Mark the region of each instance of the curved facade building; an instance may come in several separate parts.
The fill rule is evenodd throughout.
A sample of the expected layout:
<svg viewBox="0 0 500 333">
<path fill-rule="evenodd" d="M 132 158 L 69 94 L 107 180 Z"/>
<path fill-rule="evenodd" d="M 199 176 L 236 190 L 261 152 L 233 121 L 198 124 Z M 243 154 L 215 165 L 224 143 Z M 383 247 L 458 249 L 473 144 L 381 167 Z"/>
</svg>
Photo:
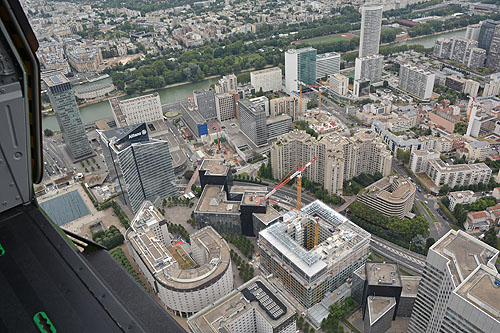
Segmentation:
<svg viewBox="0 0 500 333">
<path fill-rule="evenodd" d="M 400 176 L 391 176 L 383 178 L 364 189 L 357 197 L 358 201 L 388 216 L 395 216 L 402 218 L 406 216 L 410 213 L 414 203 L 416 190 L 415 186 L 408 178 Z"/>
<path fill-rule="evenodd" d="M 149 201 L 145 201 L 136 215 L 126 235 L 127 245 L 132 256 L 142 271 L 154 291 L 166 307 L 174 311 L 176 315 L 187 317 L 197 312 L 228 294 L 233 288 L 233 275 L 229 247 L 223 238 L 211 227 L 205 227 L 190 236 L 190 246 L 178 239 L 172 240 L 165 220 L 156 208 Z"/>
</svg>

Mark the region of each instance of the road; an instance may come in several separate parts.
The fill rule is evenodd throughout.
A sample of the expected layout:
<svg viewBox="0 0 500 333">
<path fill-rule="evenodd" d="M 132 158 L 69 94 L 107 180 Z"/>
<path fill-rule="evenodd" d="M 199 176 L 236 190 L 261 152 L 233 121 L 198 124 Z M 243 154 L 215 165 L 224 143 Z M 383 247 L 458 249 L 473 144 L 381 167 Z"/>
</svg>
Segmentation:
<svg viewBox="0 0 500 333">
<path fill-rule="evenodd" d="M 415 198 L 415 204 L 418 205 L 419 209 L 424 215 L 429 222 L 430 230 L 430 236 L 436 240 L 440 238 L 444 235 L 451 229 L 448 222 L 442 217 L 438 210 L 437 198 L 433 196 L 425 194 L 423 191 L 419 192 L 417 191 Z M 405 176 L 411 178 L 415 183 L 416 181 L 415 177 L 410 175 L 403 165 L 398 163 L 396 160 L 393 160 L 392 167 L 398 173 Z M 428 202 L 427 206 L 436 218 L 438 222 L 433 222 L 429 214 L 425 209 L 418 201 L 419 200 L 423 202 Z M 419 188 L 418 183 L 417 186 Z"/>
<path fill-rule="evenodd" d="M 388 260 L 394 261 L 416 273 L 422 274 L 425 264 L 426 260 L 425 256 L 412 252 L 408 250 L 376 236 L 372 235 L 370 245 L 373 251 L 378 253 Z"/>
</svg>

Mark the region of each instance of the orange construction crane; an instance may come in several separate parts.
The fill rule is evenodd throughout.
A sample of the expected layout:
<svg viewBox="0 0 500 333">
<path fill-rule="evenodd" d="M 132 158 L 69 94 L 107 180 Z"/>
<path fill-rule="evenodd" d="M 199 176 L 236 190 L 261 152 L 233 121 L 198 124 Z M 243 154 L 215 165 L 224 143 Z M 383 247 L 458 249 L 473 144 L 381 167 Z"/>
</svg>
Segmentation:
<svg viewBox="0 0 500 333">
<path fill-rule="evenodd" d="M 217 129 L 217 139 L 218 149 L 218 153 L 222 152 L 221 151 L 219 136 L 219 129 Z"/>
<path fill-rule="evenodd" d="M 315 162 L 317 158 L 313 156 L 313 159 L 305 164 L 302 168 L 299 162 L 298 167 L 298 169 L 291 175 L 286 178 L 269 192 L 255 204 L 259 205 L 264 201 L 269 199 L 274 193 L 291 180 L 296 177 L 298 177 L 297 182 L 297 210 L 301 210 L 301 185 L 302 171 L 306 169 L 308 167 L 314 162 Z"/>
<path fill-rule="evenodd" d="M 314 91 L 318 92 L 319 99 L 318 100 L 318 123 L 322 122 L 321 121 L 321 98 L 322 92 L 321 90 L 322 86 L 320 85 L 316 86 L 308 85 L 300 81 L 297 81 L 300 87 L 300 97 L 299 101 L 300 109 L 299 111 L 301 115 L 302 107 L 302 86 L 305 86 L 310 89 Z M 317 90 L 315 89 L 316 87 L 317 89 Z"/>
</svg>

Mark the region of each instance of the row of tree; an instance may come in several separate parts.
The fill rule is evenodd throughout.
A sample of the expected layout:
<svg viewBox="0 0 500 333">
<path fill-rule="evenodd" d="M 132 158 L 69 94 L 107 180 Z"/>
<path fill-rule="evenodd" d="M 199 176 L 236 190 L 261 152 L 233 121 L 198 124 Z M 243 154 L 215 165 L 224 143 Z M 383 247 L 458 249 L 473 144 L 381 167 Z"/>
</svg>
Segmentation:
<svg viewBox="0 0 500 333">
<path fill-rule="evenodd" d="M 495 181 L 494 178 L 490 178 L 489 182 L 487 184 L 483 183 L 474 184 L 470 185 L 456 186 L 452 188 L 449 187 L 449 185 L 445 184 L 441 186 L 439 194 L 444 195 L 450 192 L 470 190 L 475 192 L 482 191 L 490 191 L 497 187 L 499 187 L 500 184 Z"/>
<path fill-rule="evenodd" d="M 253 244 L 248 238 L 241 234 L 231 233 L 225 233 L 224 232 L 223 237 L 227 242 L 231 243 L 237 247 L 245 257 L 248 257 L 248 259 L 251 259 L 253 255 L 254 251 L 254 246 Z"/>
<path fill-rule="evenodd" d="M 425 239 L 429 234 L 429 223 L 425 218 L 420 216 L 412 219 L 385 216 L 381 213 L 355 200 L 349 207 L 349 212 L 351 216 L 351 220 L 358 225 L 369 232 L 404 247 L 409 247 L 411 241 L 412 249 L 423 254 L 425 250 Z"/>
<path fill-rule="evenodd" d="M 235 263 L 239 271 L 239 277 L 246 282 L 253 278 L 254 276 L 254 268 L 249 265 L 248 262 L 243 259 L 232 249 L 230 251 L 231 260 Z"/>
<path fill-rule="evenodd" d="M 137 283 L 144 287 L 147 290 L 146 286 L 144 284 L 140 279 L 137 273 L 125 255 L 123 251 L 120 247 L 116 247 L 110 251 L 109 252 L 118 263 L 125 268 L 130 275 L 135 279 Z"/>
</svg>

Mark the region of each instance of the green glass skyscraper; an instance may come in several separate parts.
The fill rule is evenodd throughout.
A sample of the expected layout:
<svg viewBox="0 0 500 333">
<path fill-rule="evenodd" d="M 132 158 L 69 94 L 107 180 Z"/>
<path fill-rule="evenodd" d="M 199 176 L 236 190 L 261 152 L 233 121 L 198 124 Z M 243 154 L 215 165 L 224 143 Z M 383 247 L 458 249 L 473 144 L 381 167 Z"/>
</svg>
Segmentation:
<svg viewBox="0 0 500 333">
<path fill-rule="evenodd" d="M 299 90 L 298 81 L 302 82 L 308 85 L 315 85 L 316 81 L 316 60 L 317 50 L 311 47 L 287 50 L 285 56 L 285 80 L 287 93 Z"/>
</svg>

